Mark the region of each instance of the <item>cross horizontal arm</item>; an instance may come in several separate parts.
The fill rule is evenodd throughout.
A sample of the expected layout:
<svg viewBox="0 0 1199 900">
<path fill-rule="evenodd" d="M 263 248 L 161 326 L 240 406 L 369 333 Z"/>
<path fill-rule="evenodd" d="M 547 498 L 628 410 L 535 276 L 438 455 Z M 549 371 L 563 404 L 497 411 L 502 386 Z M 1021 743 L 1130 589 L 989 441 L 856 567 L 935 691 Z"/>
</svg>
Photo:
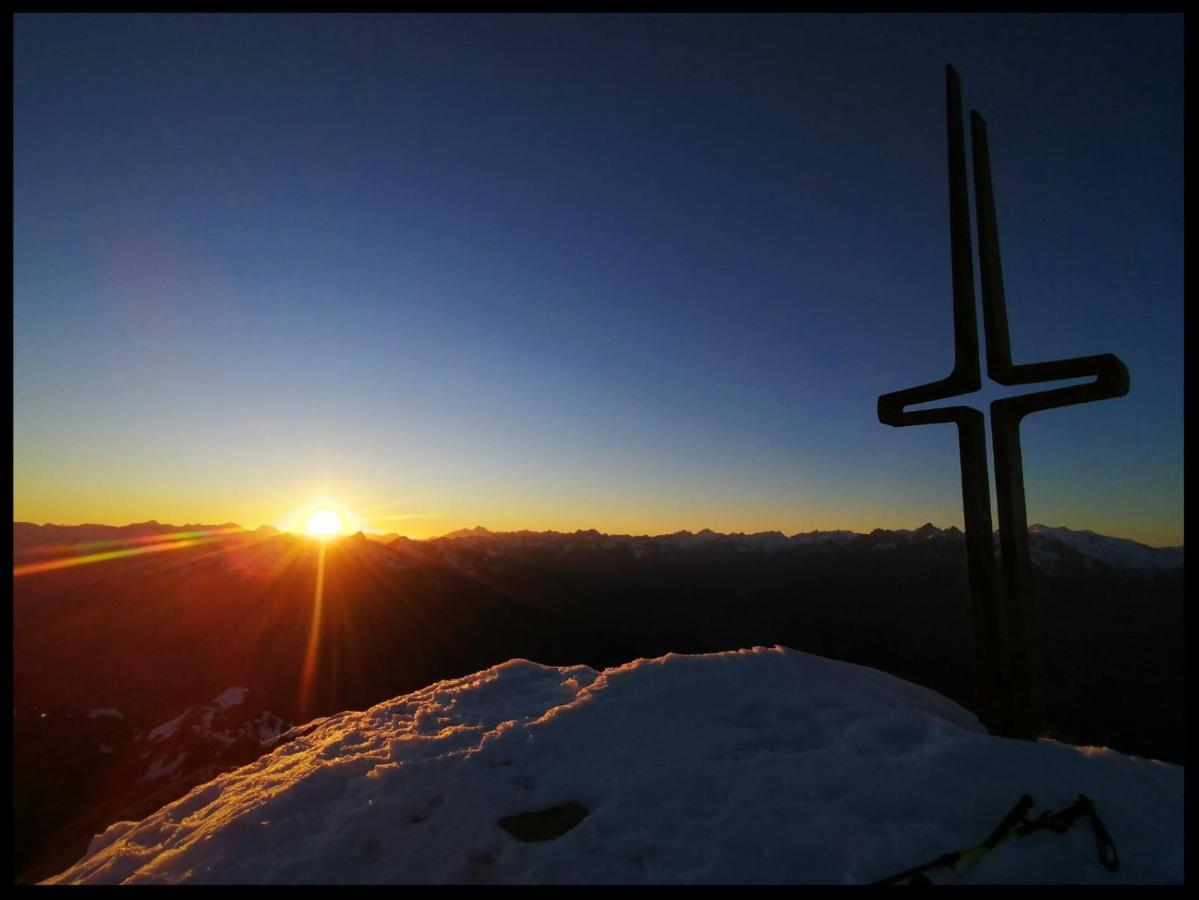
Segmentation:
<svg viewBox="0 0 1199 900">
<path fill-rule="evenodd" d="M 961 405 L 916 411 L 905 411 L 906 406 L 958 396 L 978 389 L 979 384 L 963 385 L 961 380 L 951 377 L 940 381 L 879 396 L 877 407 L 880 422 L 897 428 L 911 425 L 962 422 L 969 414 L 978 412 L 970 407 Z"/>
<path fill-rule="evenodd" d="M 946 117 L 948 144 L 948 178 L 955 364 L 950 375 L 938 381 L 882 395 L 878 401 L 879 422 L 898 427 L 909 425 L 964 421 L 963 407 L 911 413 L 903 411 L 906 406 L 950 398 L 978 390 L 981 385 L 977 323 L 976 318 L 964 133 L 963 129 L 960 80 L 955 68 L 946 66 Z"/>
<path fill-rule="evenodd" d="M 1035 411 L 1123 396 L 1129 391 L 1130 382 L 1127 366 L 1112 353 L 1052 361 L 1017 365 L 1012 362 L 1011 347 L 990 163 L 986 122 L 976 110 L 970 112 L 979 248 L 979 261 L 988 376 L 997 383 L 1008 386 L 1084 377 L 1096 377 L 1093 383 L 1027 395 L 995 402 L 991 409 L 1021 415 Z"/>
<path fill-rule="evenodd" d="M 1012 385 L 1095 375 L 1096 380 L 1088 383 L 1000 399 L 991 404 L 992 416 L 999 414 L 1019 418 L 1033 412 L 1125 396 L 1130 389 L 1130 378 L 1125 364 L 1111 353 L 1094 356 L 1010 367 L 1007 381 L 1001 383 Z"/>
</svg>

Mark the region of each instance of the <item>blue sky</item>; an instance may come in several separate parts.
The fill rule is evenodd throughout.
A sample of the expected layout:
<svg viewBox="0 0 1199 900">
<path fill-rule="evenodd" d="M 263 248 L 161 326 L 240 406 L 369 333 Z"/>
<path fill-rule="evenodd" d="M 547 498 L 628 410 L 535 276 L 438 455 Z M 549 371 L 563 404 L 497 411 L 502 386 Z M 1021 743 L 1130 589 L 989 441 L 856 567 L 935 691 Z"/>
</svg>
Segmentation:
<svg viewBox="0 0 1199 900">
<path fill-rule="evenodd" d="M 636 532 L 895 527 L 961 524 L 956 440 L 951 426 L 891 429 L 876 422 L 877 395 L 943 377 L 952 365 L 943 74 L 947 62 L 960 71 L 966 104 L 988 120 L 1014 357 L 1017 363 L 1113 351 L 1132 372 L 1129 397 L 1031 416 L 1023 428 L 1029 519 L 1165 543 L 1182 543 L 1182 18 L 1176 15 L 854 15 L 762 17 L 532 16 L 16 16 L 14 28 L 14 518 L 38 521 L 275 521 L 315 495 L 335 497 L 375 529 L 423 536 L 471 525 Z"/>
</svg>

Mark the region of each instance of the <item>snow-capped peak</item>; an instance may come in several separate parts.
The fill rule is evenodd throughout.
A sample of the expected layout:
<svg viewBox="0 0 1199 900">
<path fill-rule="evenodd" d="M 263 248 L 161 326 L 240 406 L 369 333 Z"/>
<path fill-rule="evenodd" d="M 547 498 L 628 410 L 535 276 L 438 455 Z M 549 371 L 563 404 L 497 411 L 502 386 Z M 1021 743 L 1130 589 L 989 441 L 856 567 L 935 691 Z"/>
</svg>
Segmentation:
<svg viewBox="0 0 1199 900">
<path fill-rule="evenodd" d="M 1035 561 L 1052 565 L 1054 556 L 1061 553 L 1057 546 L 1063 546 L 1086 559 L 1119 568 L 1155 571 L 1181 567 L 1183 563 L 1183 547 L 1154 548 L 1131 540 L 1101 535 L 1089 530 L 1074 530 L 1059 526 L 1047 526 L 1039 523 L 1029 526 L 1031 550 Z"/>
<path fill-rule="evenodd" d="M 1097 863 L 1091 836 L 1081 827 L 1059 837 L 1049 832 L 1001 847 L 969 874 L 971 883 L 1145 883 L 1182 881 L 1182 768 L 1104 750 L 989 737 L 970 713 L 940 695 L 878 671 L 785 649 L 757 649 L 641 660 L 599 672 L 584 666 L 553 667 L 516 659 L 463 678 L 443 681 L 360 712 L 346 712 L 317 721 L 257 761 L 209 781 L 140 822 L 120 822 L 97 837 L 84 858 L 49 882 L 196 883 L 516 882 L 527 883 L 869 882 L 982 839 L 1021 793 L 1031 793 L 1044 808 L 1061 809 L 1083 792 L 1093 799 L 1120 850 L 1122 869 L 1113 875 Z M 519 840 L 505 823 L 548 810 L 569 808 L 572 816 L 545 840 Z"/>
<path fill-rule="evenodd" d="M 227 708 L 242 703 L 249 692 L 249 688 L 235 686 L 227 689 L 213 699 L 212 703 L 217 706 L 223 708 Z"/>
</svg>

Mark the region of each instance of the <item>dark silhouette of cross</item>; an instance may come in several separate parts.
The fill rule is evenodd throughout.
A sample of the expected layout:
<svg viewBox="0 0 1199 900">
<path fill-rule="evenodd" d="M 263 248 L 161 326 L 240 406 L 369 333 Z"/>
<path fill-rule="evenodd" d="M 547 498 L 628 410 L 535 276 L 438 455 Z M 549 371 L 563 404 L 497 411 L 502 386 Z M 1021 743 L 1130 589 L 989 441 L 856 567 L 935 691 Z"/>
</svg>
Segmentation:
<svg viewBox="0 0 1199 900">
<path fill-rule="evenodd" d="M 1034 740 L 1044 728 L 1039 690 L 1035 608 L 1032 600 L 1029 548 L 1019 427 L 1024 416 L 1037 411 L 1126 395 L 1130 378 L 1123 362 L 1111 354 L 1027 364 L 1012 363 L 985 123 L 976 110 L 970 112 L 981 291 L 988 377 L 1003 386 L 1024 385 L 1089 377 L 1094 381 L 995 400 L 991 405 L 991 437 L 995 463 L 1001 563 L 997 570 L 993 541 L 984 415 L 979 410 L 963 405 L 908 411 L 909 406 L 958 397 L 981 389 L 960 84 L 956 71 L 949 65 L 946 70 L 951 255 L 955 361 L 951 374 L 938 381 L 882 395 L 878 401 L 879 422 L 898 427 L 920 424 L 955 423 L 958 429 L 979 718 L 992 734 Z"/>
</svg>

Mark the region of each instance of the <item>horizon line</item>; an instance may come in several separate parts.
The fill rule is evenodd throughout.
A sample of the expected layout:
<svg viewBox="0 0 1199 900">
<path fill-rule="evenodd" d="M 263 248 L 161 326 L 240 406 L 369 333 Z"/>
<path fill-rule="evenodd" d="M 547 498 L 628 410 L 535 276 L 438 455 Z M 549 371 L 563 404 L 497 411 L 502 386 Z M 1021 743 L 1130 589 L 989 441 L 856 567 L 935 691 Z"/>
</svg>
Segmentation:
<svg viewBox="0 0 1199 900">
<path fill-rule="evenodd" d="M 577 528 L 570 532 L 554 529 L 535 530 L 526 528 L 506 531 L 494 530 L 482 525 L 454 529 L 443 534 L 420 538 L 414 538 L 399 532 L 362 529 L 337 535 L 336 538 L 352 537 L 356 534 L 380 536 L 394 535 L 398 538 L 421 542 L 440 540 L 453 536 L 466 536 L 472 534 L 500 536 L 515 534 L 568 535 L 592 533 L 611 538 L 638 538 L 651 539 L 684 535 L 700 535 L 705 533 L 728 537 L 778 534 L 788 539 L 815 534 L 848 534 L 858 536 L 866 536 L 877 531 L 901 533 L 911 533 L 930 526 L 940 532 L 953 532 L 964 533 L 961 527 L 954 525 L 942 527 L 928 521 L 913 528 L 877 528 L 862 532 L 841 528 L 823 529 L 819 528 L 789 534 L 779 529 L 769 529 L 755 532 L 737 531 L 724 532 L 705 527 L 695 531 L 684 529 L 656 534 L 609 533 L 595 528 Z M 167 529 L 224 529 L 232 527 L 249 534 L 268 528 L 277 533 L 309 538 L 305 532 L 282 529 L 269 523 L 263 523 L 253 528 L 246 527 L 232 521 L 218 524 L 187 523 L 176 525 L 151 519 L 122 525 L 93 522 L 73 524 L 46 522 L 40 524 L 24 520 L 13 520 L 13 525 L 26 525 L 37 528 L 80 528 L 89 526 L 118 529 L 152 525 Z M 1029 529 L 1049 529 L 1102 534 L 1091 529 L 1039 523 L 1029 524 Z M 1102 535 L 1122 540 L 1127 540 L 1155 549 L 1169 549 L 1184 547 L 1185 543 L 1162 545 L 1155 545 L 1115 535 Z M 998 529 L 994 529 L 992 534 L 999 534 Z"/>
</svg>

